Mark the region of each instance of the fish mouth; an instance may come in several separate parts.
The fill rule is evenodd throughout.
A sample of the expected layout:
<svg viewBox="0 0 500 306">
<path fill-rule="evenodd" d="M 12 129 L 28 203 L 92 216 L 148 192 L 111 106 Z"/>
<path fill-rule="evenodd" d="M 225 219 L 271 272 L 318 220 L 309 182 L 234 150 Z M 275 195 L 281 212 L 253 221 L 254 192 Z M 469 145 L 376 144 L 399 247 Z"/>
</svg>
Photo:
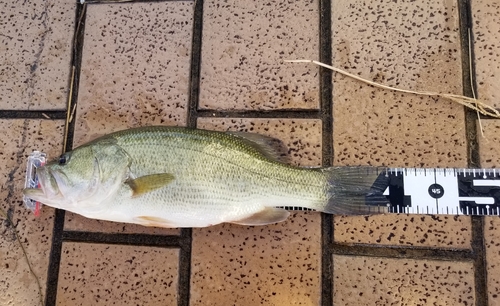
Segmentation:
<svg viewBox="0 0 500 306">
<path fill-rule="evenodd" d="M 57 179 L 54 175 L 48 168 L 44 167 L 37 168 L 37 173 L 39 188 L 27 188 L 23 190 L 23 193 L 26 197 L 50 206 L 51 206 L 56 199 L 58 203 L 62 196 L 58 187 Z"/>
</svg>

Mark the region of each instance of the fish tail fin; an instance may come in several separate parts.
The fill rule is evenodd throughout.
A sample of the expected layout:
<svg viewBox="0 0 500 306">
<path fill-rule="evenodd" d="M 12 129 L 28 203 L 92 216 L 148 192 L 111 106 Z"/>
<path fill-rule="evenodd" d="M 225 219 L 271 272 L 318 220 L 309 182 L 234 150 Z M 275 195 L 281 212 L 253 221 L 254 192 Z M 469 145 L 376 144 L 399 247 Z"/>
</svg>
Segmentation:
<svg viewBox="0 0 500 306">
<path fill-rule="evenodd" d="M 387 169 L 383 168 L 377 168 L 366 166 L 358 167 L 333 167 L 322 169 L 326 172 L 329 185 L 328 196 L 329 199 L 324 208 L 319 210 L 328 213 L 342 215 L 362 215 L 369 214 L 386 213 L 388 210 L 387 206 L 388 200 L 383 194 L 389 183 L 389 179 L 385 174 Z"/>
</svg>

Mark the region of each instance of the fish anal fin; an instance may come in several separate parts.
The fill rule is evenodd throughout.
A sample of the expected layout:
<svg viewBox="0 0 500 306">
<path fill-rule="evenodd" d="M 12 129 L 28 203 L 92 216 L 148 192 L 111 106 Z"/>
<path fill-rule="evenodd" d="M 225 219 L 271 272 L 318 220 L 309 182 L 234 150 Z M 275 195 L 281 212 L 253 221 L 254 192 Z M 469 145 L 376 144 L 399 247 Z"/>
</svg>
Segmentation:
<svg viewBox="0 0 500 306">
<path fill-rule="evenodd" d="M 289 161 L 288 153 L 288 149 L 284 143 L 280 140 L 272 137 L 266 136 L 260 134 L 245 132 L 239 132 L 229 131 L 225 133 L 227 133 L 237 137 L 244 141 L 248 145 L 249 145 L 266 157 L 272 160 L 279 161 L 285 163 Z"/>
<path fill-rule="evenodd" d="M 159 217 L 149 216 L 140 216 L 135 218 L 134 217 L 134 221 L 139 224 L 144 226 L 153 227 L 171 228 L 175 228 L 179 226 L 170 221 Z"/>
<path fill-rule="evenodd" d="M 265 209 L 250 216 L 243 219 L 231 221 L 230 223 L 239 224 L 239 225 L 256 226 L 272 224 L 284 221 L 287 219 L 290 213 L 284 209 L 270 207 L 266 207 Z"/>
<path fill-rule="evenodd" d="M 171 183 L 174 179 L 174 175 L 167 173 L 162 173 L 158 174 L 154 174 L 143 176 L 124 182 L 129 185 L 133 192 L 132 196 L 135 197 L 145 194 L 164 187 Z"/>
</svg>

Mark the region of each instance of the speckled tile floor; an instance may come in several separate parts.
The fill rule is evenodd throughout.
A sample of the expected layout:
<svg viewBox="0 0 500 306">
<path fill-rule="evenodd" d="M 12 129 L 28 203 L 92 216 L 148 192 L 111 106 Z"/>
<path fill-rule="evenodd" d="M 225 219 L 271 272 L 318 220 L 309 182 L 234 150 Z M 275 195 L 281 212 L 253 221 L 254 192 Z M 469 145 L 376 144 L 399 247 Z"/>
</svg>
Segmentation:
<svg viewBox="0 0 500 306">
<path fill-rule="evenodd" d="M 290 162 L 300 166 L 361 165 L 400 167 L 500 167 L 500 120 L 483 118 L 479 125 L 476 114 L 444 99 L 417 96 L 378 89 L 310 64 L 284 63 L 283 59 L 318 59 L 368 79 L 407 89 L 473 95 L 470 74 L 479 97 L 496 108 L 500 103 L 500 0 L 418 1 L 365 0 L 243 1 L 114 1 L 0 0 L 0 132 L 1 207 L 13 222 L 0 215 L 0 305 L 41 305 L 38 290 L 15 236 L 16 230 L 42 287 L 44 305 L 500 305 L 500 217 L 441 216 L 394 214 L 370 216 L 334 216 L 308 212 L 293 212 L 287 221 L 272 226 L 248 227 L 226 224 L 200 229 L 160 229 L 86 219 L 74 214 L 46 207 L 37 218 L 22 206 L 25 157 L 36 148 L 52 157 L 103 134 L 129 127 L 148 125 L 177 125 L 219 130 L 243 130 L 280 138 L 289 148 Z"/>
</svg>

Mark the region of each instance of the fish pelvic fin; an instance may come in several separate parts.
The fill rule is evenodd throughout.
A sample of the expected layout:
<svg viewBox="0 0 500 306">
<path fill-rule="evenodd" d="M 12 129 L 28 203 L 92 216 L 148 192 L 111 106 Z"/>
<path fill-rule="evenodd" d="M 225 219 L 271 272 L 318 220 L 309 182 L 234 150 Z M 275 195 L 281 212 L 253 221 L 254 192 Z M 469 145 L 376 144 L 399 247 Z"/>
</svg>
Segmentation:
<svg viewBox="0 0 500 306">
<path fill-rule="evenodd" d="M 133 192 L 132 197 L 136 197 L 156 190 L 164 187 L 171 183 L 174 179 L 173 174 L 165 173 L 158 174 L 153 174 L 139 177 L 135 179 L 126 181 L 125 184 L 129 185 Z"/>
<path fill-rule="evenodd" d="M 134 217 L 133 222 L 138 224 L 149 227 L 174 228 L 178 227 L 176 224 L 168 220 L 159 217 L 147 216 L 139 216 L 135 218 Z"/>
<path fill-rule="evenodd" d="M 332 167 L 321 170 L 326 172 L 329 185 L 328 195 L 329 199 L 324 208 L 320 210 L 326 213 L 341 215 L 363 215 L 384 213 L 388 212 L 387 205 L 388 201 L 383 194 L 388 185 L 388 179 L 385 179 L 385 168 L 377 168 L 366 166 L 358 167 Z"/>
<path fill-rule="evenodd" d="M 266 207 L 265 209 L 250 216 L 243 219 L 232 221 L 228 223 L 250 226 L 258 226 L 271 224 L 281 222 L 286 220 L 290 214 L 289 212 L 284 209 L 271 207 Z"/>
</svg>

